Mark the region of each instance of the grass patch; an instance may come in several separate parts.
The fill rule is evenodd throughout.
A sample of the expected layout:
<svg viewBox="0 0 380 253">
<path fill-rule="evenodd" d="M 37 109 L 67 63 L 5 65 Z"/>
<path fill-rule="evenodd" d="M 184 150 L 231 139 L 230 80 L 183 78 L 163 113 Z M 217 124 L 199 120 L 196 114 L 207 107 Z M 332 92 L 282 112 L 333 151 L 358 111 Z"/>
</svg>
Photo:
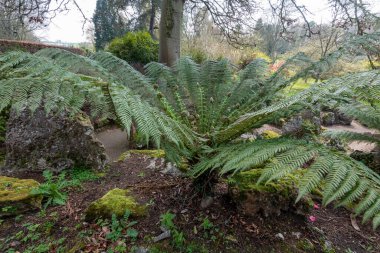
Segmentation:
<svg viewBox="0 0 380 253">
<path fill-rule="evenodd" d="M 316 79 L 310 78 L 306 79 L 308 80 L 300 79 L 299 79 L 291 85 L 286 88 L 285 91 L 286 95 L 291 96 L 292 96 L 308 88 L 314 83 L 316 82 Z"/>
</svg>

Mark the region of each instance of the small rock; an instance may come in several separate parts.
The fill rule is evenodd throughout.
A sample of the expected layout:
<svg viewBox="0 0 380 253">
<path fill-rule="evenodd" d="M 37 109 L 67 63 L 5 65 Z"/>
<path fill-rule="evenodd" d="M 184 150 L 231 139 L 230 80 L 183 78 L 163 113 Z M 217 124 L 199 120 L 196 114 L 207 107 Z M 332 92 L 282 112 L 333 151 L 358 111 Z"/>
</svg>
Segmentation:
<svg viewBox="0 0 380 253">
<path fill-rule="evenodd" d="M 332 242 L 331 242 L 327 240 L 324 242 L 324 250 L 328 252 L 334 251 L 333 250 L 333 246 Z"/>
<path fill-rule="evenodd" d="M 283 240 L 285 240 L 285 238 L 283 234 L 281 233 L 279 233 L 274 236 L 277 238 Z"/>
<path fill-rule="evenodd" d="M 211 196 L 206 196 L 208 197 L 203 198 L 201 202 L 201 208 L 204 209 L 208 208 L 212 204 L 214 200 Z"/>
<path fill-rule="evenodd" d="M 179 170 L 176 166 L 169 162 L 165 165 L 167 166 L 162 170 L 161 169 L 161 173 L 170 175 L 175 176 L 184 176 L 184 173 Z"/>
<path fill-rule="evenodd" d="M 156 159 L 151 159 L 149 165 L 145 168 L 148 169 L 155 169 L 156 167 Z"/>
<path fill-rule="evenodd" d="M 155 237 L 153 237 L 153 242 L 155 242 L 155 243 L 162 240 L 169 238 L 171 236 L 171 232 L 170 231 L 166 231 L 164 232 L 159 235 Z"/>
<path fill-rule="evenodd" d="M 138 247 L 136 251 L 133 252 L 138 253 L 149 253 L 149 249 L 143 247 L 139 247 L 139 249 Z"/>
<path fill-rule="evenodd" d="M 296 237 L 298 239 L 300 239 L 301 235 L 301 233 L 299 232 L 292 232 L 292 235 Z"/>
<path fill-rule="evenodd" d="M 19 246 L 21 243 L 18 241 L 13 241 L 8 245 L 13 248 Z"/>
</svg>

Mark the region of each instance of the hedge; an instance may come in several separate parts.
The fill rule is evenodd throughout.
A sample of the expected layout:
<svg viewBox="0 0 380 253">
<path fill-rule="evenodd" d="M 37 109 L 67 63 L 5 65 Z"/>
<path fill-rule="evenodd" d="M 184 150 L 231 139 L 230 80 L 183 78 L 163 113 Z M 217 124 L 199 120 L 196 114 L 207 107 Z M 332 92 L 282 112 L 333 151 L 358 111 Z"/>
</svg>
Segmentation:
<svg viewBox="0 0 380 253">
<path fill-rule="evenodd" d="M 32 53 L 34 53 L 41 49 L 46 48 L 57 48 L 64 49 L 73 53 L 81 55 L 83 55 L 86 53 L 81 49 L 72 47 L 68 47 L 51 45 L 44 44 L 36 42 L 20 41 L 10 40 L 6 40 L 0 39 L 0 53 L 13 50 L 20 50 Z"/>
</svg>

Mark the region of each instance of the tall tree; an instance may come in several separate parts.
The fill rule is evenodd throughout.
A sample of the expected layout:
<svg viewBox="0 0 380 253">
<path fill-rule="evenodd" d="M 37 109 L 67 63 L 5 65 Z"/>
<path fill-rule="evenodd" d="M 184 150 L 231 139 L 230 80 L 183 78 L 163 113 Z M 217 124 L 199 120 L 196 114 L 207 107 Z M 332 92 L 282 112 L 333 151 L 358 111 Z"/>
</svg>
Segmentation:
<svg viewBox="0 0 380 253">
<path fill-rule="evenodd" d="M 106 45 L 109 42 L 115 37 L 123 35 L 126 31 L 127 27 L 122 17 L 119 13 L 121 7 L 117 0 L 97 0 L 95 12 L 93 18 L 94 28 L 95 46 L 96 50 L 103 49 Z"/>
<path fill-rule="evenodd" d="M 182 21 L 183 17 L 184 5 L 185 0 L 162 0 L 161 11 L 161 17 L 159 31 L 159 40 L 160 44 L 159 53 L 159 60 L 161 63 L 165 63 L 169 65 L 173 65 L 180 56 L 180 43 L 182 27 Z"/>
<path fill-rule="evenodd" d="M 160 62 L 172 66 L 179 57 L 180 55 L 180 38 L 184 11 L 188 12 L 191 15 L 198 15 L 201 10 L 207 10 L 203 13 L 210 15 L 213 22 L 218 28 L 221 33 L 226 37 L 229 42 L 237 44 L 241 42 L 241 37 L 246 34 L 249 30 L 254 28 L 255 19 L 254 14 L 256 13 L 257 7 L 256 1 L 246 0 L 162 0 L 161 8 L 160 33 Z"/>
</svg>

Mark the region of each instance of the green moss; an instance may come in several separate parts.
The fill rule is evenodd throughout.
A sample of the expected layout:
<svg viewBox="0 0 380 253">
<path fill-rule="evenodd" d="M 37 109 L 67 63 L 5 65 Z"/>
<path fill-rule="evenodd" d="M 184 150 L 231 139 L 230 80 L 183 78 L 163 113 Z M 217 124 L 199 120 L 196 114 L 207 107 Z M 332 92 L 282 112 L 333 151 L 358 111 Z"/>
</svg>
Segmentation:
<svg viewBox="0 0 380 253">
<path fill-rule="evenodd" d="M 163 150 L 157 149 L 159 150 L 129 150 L 120 155 L 118 161 L 123 161 L 128 158 L 129 158 L 131 154 L 138 154 L 147 156 L 153 158 L 165 158 L 165 151 Z"/>
<path fill-rule="evenodd" d="M 104 172 L 100 172 L 96 173 L 96 176 L 100 178 L 102 178 L 106 176 L 107 174 Z"/>
<path fill-rule="evenodd" d="M 76 116 L 76 119 L 84 126 L 92 126 L 92 124 L 90 119 L 86 114 L 82 113 L 78 113 Z"/>
<path fill-rule="evenodd" d="M 270 130 L 267 130 L 263 131 L 262 135 L 264 139 L 272 139 L 281 137 L 281 134 L 278 133 L 274 131 Z"/>
<path fill-rule="evenodd" d="M 287 197 L 293 193 L 296 186 L 298 182 L 299 178 L 296 174 L 290 174 L 281 179 L 277 181 L 273 181 L 269 183 L 265 184 L 257 184 L 257 182 L 262 173 L 262 169 L 253 169 L 248 171 L 242 172 L 234 176 L 231 181 L 233 185 L 237 186 L 240 191 L 245 191 L 250 190 L 262 192 L 279 193 Z"/>
<path fill-rule="evenodd" d="M 185 158 L 182 157 L 180 164 L 178 165 L 178 169 L 183 172 L 187 172 L 190 168 L 190 166 L 189 161 Z"/>
<path fill-rule="evenodd" d="M 27 210 L 39 208 L 41 207 L 42 196 L 36 196 L 30 193 L 33 189 L 39 186 L 39 184 L 37 181 L 30 179 L 22 179 L 0 176 L 0 217 L 2 216 L 15 215 Z"/>
<path fill-rule="evenodd" d="M 123 216 L 127 210 L 131 211 L 131 216 L 142 216 L 146 214 L 146 205 L 142 205 L 137 202 L 127 189 L 123 189 L 115 188 L 107 193 L 101 198 L 91 203 L 86 212 L 86 220 L 93 220 L 97 218 L 110 218 L 114 214 L 119 217 Z"/>
<path fill-rule="evenodd" d="M 303 239 L 299 241 L 298 241 L 296 245 L 297 248 L 308 252 L 309 251 L 313 251 L 315 248 L 314 244 L 309 240 L 307 239 Z"/>
</svg>

